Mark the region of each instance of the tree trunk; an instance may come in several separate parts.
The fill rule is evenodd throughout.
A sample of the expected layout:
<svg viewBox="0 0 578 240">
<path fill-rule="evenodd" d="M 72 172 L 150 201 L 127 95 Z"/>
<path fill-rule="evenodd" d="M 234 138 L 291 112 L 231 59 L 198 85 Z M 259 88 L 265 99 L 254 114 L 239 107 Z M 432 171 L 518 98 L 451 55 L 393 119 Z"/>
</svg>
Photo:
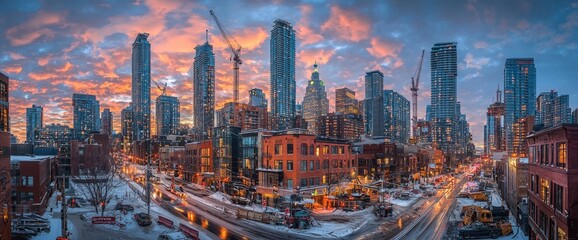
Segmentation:
<svg viewBox="0 0 578 240">
<path fill-rule="evenodd" d="M 97 215 L 98 213 L 98 205 L 93 206 L 95 207 L 95 211 Z"/>
</svg>

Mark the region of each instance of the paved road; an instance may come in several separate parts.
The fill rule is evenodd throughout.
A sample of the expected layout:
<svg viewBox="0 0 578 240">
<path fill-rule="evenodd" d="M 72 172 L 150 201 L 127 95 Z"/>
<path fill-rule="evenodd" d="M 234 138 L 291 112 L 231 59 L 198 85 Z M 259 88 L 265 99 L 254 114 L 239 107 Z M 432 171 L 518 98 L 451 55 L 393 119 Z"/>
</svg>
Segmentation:
<svg viewBox="0 0 578 240">
<path fill-rule="evenodd" d="M 416 220 L 417 222 L 411 224 L 393 239 L 441 239 L 446 229 L 448 220 L 452 210 L 456 203 L 456 197 L 465 182 L 464 174 L 456 184 L 450 188 L 444 191 L 442 196 L 435 202 Z"/>
</svg>

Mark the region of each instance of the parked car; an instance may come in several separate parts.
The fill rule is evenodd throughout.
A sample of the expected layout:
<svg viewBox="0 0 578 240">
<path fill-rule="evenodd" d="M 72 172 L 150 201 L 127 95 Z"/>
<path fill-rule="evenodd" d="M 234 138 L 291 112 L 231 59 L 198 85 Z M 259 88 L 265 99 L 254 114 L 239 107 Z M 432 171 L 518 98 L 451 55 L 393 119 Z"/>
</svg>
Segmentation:
<svg viewBox="0 0 578 240">
<path fill-rule="evenodd" d="M 132 205 L 119 203 L 115 206 L 115 210 L 119 210 L 134 211 L 134 207 Z"/>
<path fill-rule="evenodd" d="M 152 224 L 151 216 L 145 213 L 141 212 L 134 215 L 134 217 L 139 226 L 148 226 Z"/>
</svg>

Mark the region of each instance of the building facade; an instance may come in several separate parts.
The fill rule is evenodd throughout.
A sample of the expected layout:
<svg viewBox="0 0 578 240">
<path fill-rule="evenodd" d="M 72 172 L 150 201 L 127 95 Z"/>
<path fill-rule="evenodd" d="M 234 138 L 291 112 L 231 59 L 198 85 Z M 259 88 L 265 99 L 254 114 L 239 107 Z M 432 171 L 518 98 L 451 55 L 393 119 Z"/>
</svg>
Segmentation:
<svg viewBox="0 0 578 240">
<path fill-rule="evenodd" d="M 308 130 L 313 133 L 316 133 L 317 120 L 319 116 L 327 115 L 329 111 L 329 100 L 328 100 L 323 81 L 319 78 L 318 65 L 314 63 L 314 70 L 311 75 L 311 79 L 307 83 L 306 92 L 302 103 L 303 111 L 303 117 L 308 124 L 307 125 Z"/>
<path fill-rule="evenodd" d="M 456 141 L 455 139 L 456 135 L 455 131 L 457 119 L 459 116 L 456 111 L 457 109 L 457 77 L 458 73 L 457 68 L 457 43 L 436 43 L 431 50 L 431 111 L 430 113 L 432 129 L 432 141 L 437 144 L 440 149 L 446 152 L 453 152 Z"/>
<path fill-rule="evenodd" d="M 203 44 L 195 47 L 195 56 L 192 70 L 194 92 L 193 107 L 193 124 L 194 128 L 197 133 L 197 140 L 209 139 L 211 130 L 214 125 L 215 101 L 215 62 L 213 50 L 213 46 L 207 42 Z"/>
<path fill-rule="evenodd" d="M 573 123 L 578 124 L 578 108 L 576 109 L 572 112 L 572 115 Z"/>
<path fill-rule="evenodd" d="M 35 136 L 36 142 L 34 146 L 35 148 L 50 147 L 59 148 L 63 145 L 68 145 L 72 137 L 72 130 L 69 126 L 58 124 L 53 123 L 46 125 L 41 129 L 35 130 Z"/>
<path fill-rule="evenodd" d="M 410 130 L 411 126 L 410 111 L 410 101 L 400 94 L 392 90 L 383 90 L 384 108 L 384 136 L 394 142 L 407 143 L 409 139 Z"/>
<path fill-rule="evenodd" d="M 504 120 L 505 109 L 505 105 L 502 101 L 501 92 L 499 88 L 496 93 L 496 97 L 495 102 L 488 107 L 486 115 L 486 124 L 484 127 L 484 152 L 486 155 L 490 155 L 494 152 L 500 152 L 504 151 L 505 147 L 505 143 L 503 134 Z"/>
<path fill-rule="evenodd" d="M 229 102 L 224 105 L 224 107 L 216 111 L 216 123 L 218 127 L 223 126 L 235 126 L 241 128 L 241 130 L 260 129 L 268 129 L 268 114 L 266 108 L 253 106 L 243 103 L 237 103 Z"/>
<path fill-rule="evenodd" d="M 50 199 L 50 185 L 54 180 L 54 176 L 56 172 L 56 156 L 11 156 L 11 173 L 13 181 L 12 182 L 12 193 L 17 210 L 23 213 L 28 213 L 43 214 L 47 207 Z"/>
<path fill-rule="evenodd" d="M 317 135 L 330 138 L 343 139 L 354 141 L 359 139 L 363 133 L 363 120 L 360 114 L 348 114 L 334 113 L 330 113 L 324 116 L 320 116 L 317 121 Z"/>
<path fill-rule="evenodd" d="M 215 178 L 218 183 L 217 188 L 226 193 L 231 194 L 233 182 L 243 182 L 239 177 L 239 166 L 241 162 L 240 159 L 241 155 L 240 152 L 241 138 L 240 133 L 241 129 L 239 127 L 231 126 L 221 126 L 213 128 L 212 143 L 213 150 L 212 157 L 213 168 Z"/>
<path fill-rule="evenodd" d="M 121 111 L 121 123 L 122 143 L 123 149 L 125 153 L 131 152 L 130 151 L 133 138 L 132 128 L 133 126 L 132 121 L 133 123 L 133 118 L 132 107 L 129 105 Z"/>
<path fill-rule="evenodd" d="M 170 96 L 164 95 L 159 95 L 156 100 L 156 125 L 157 135 L 167 136 L 166 135 L 176 134 L 178 129 L 180 125 L 180 103 L 177 97 Z"/>
<path fill-rule="evenodd" d="M 113 129 L 113 115 L 109 108 L 105 108 L 101 114 L 101 127 L 102 129 L 101 133 L 103 133 L 107 134 L 112 137 Z"/>
<path fill-rule="evenodd" d="M 512 58 L 510 59 L 506 59 L 504 70 L 504 101 L 505 105 L 504 128 L 504 134 L 506 150 L 511 154 L 514 150 L 514 126 L 518 119 L 524 117 L 535 114 L 536 105 L 536 70 L 533 58 Z"/>
<path fill-rule="evenodd" d="M 132 104 L 131 102 L 133 116 L 132 127 L 133 141 L 142 141 L 150 138 L 151 130 L 151 99 L 150 95 L 151 81 L 151 61 L 150 57 L 151 53 L 151 47 L 150 43 L 147 39 L 149 35 L 148 33 L 139 33 L 132 45 Z"/>
<path fill-rule="evenodd" d="M 270 44 L 270 75 L 271 113 L 279 120 L 275 130 L 281 130 L 291 128 L 291 122 L 295 116 L 296 94 L 295 65 L 295 31 L 289 22 L 280 19 L 276 19 L 271 33 Z"/>
<path fill-rule="evenodd" d="M 365 134 L 372 136 L 384 136 L 384 119 L 383 80 L 384 76 L 382 72 L 377 70 L 378 71 L 367 72 L 365 76 L 365 98 L 363 102 L 364 116 L 364 128 Z"/>
<path fill-rule="evenodd" d="M 1 72 L 0 75 L 0 177 L 6 179 L 11 179 L 10 172 L 10 126 L 9 121 L 10 117 L 9 113 L 9 78 Z M 12 210 L 11 199 L 11 189 L 10 184 L 5 184 L 0 187 L 0 204 L 2 204 L 3 216 L 6 221 L 0 221 L 0 236 L 11 236 L 11 218 L 12 214 L 7 214 Z"/>
<path fill-rule="evenodd" d="M 43 126 L 43 110 L 42 106 L 32 105 L 32 107 L 26 109 L 26 142 L 31 144 L 35 144 L 35 137 L 34 133 L 37 129 L 41 129 Z"/>
<path fill-rule="evenodd" d="M 358 101 L 355 97 L 355 93 L 353 90 L 343 87 L 345 88 L 336 89 L 335 92 L 335 111 L 336 113 L 347 114 L 360 114 L 359 106 L 359 102 Z"/>
<path fill-rule="evenodd" d="M 74 120 L 73 131 L 74 139 L 83 140 L 88 137 L 91 133 L 96 132 L 100 132 L 100 108 L 99 101 L 96 100 L 96 96 L 92 95 L 82 94 L 78 94 L 74 93 L 73 96 L 73 116 Z"/>
<path fill-rule="evenodd" d="M 249 90 L 249 105 L 263 108 L 267 111 L 268 102 L 265 94 L 262 89 L 256 88 Z"/>
<path fill-rule="evenodd" d="M 543 125 L 544 128 L 550 127 L 564 123 L 572 123 L 572 118 L 571 109 L 569 106 L 569 95 L 560 95 L 555 91 L 553 90 L 549 92 L 544 92 L 540 94 L 537 98 L 536 103 L 536 112 L 535 117 L 536 125 Z"/>
<path fill-rule="evenodd" d="M 530 232 L 530 239 L 578 239 L 578 209 L 575 204 L 578 200 L 578 195 L 574 194 L 578 191 L 578 157 L 578 124 L 563 124 L 555 127 L 532 133 L 527 138 L 529 149 L 528 178 L 528 205 Z"/>
</svg>

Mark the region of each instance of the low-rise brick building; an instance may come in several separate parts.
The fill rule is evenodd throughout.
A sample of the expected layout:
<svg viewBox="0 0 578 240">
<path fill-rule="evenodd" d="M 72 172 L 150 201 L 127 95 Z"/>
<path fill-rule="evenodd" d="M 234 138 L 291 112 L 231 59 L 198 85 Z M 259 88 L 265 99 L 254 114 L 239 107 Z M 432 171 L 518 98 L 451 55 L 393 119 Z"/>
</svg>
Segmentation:
<svg viewBox="0 0 578 240">
<path fill-rule="evenodd" d="M 578 124 L 563 124 L 530 134 L 527 138 L 529 154 L 528 171 L 528 207 L 530 231 L 530 239 L 564 239 L 574 240 L 578 239 Z"/>
<path fill-rule="evenodd" d="M 32 155 L 24 156 L 16 156 L 12 155 L 10 159 L 11 163 L 12 191 L 12 200 L 15 207 L 16 213 L 33 213 L 42 214 L 46 209 L 52 190 L 51 184 L 54 180 L 54 176 L 56 173 L 56 156 L 36 156 Z"/>
</svg>

